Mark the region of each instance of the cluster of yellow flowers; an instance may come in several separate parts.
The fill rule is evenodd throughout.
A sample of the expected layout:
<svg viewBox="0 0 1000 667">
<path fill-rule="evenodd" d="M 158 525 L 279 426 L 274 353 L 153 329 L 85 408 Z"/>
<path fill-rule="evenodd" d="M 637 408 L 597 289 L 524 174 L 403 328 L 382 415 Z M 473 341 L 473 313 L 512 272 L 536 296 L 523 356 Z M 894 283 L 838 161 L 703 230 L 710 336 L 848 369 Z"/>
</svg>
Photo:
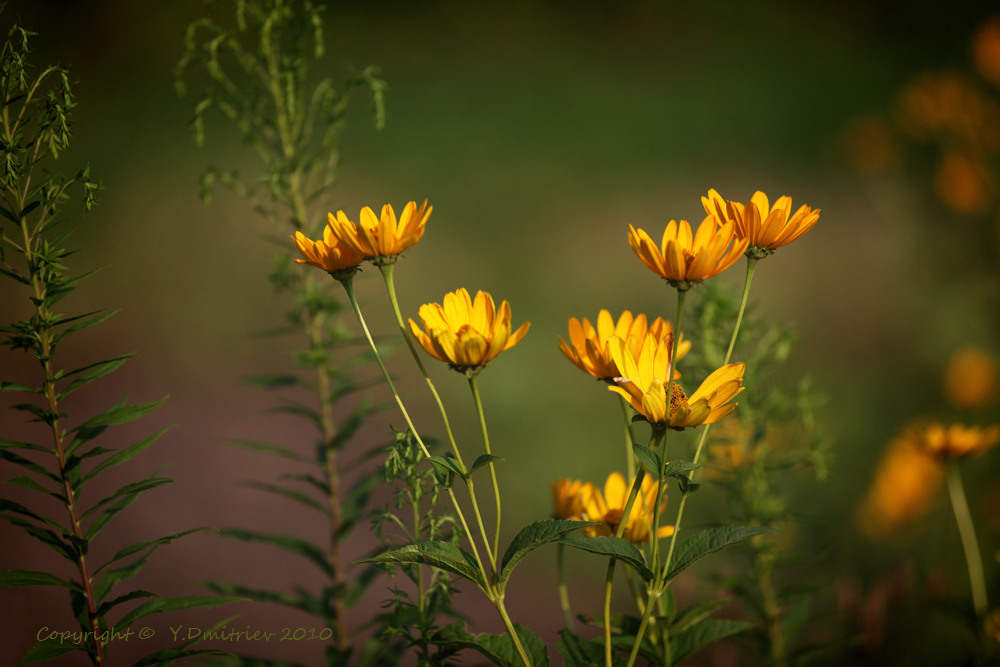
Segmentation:
<svg viewBox="0 0 1000 667">
<path fill-rule="evenodd" d="M 551 491 L 557 518 L 598 522 L 600 525 L 584 527 L 584 532 L 588 537 L 607 536 L 615 535 L 623 519 L 629 491 L 625 478 L 620 472 L 613 472 L 605 482 L 603 493 L 591 483 L 563 478 L 551 482 Z M 641 484 L 642 501 L 634 503 L 627 520 L 622 537 L 632 543 L 644 543 L 650 540 L 656 497 L 656 484 L 651 475 L 647 474 Z M 658 537 L 669 537 L 673 532 L 673 526 L 663 526 L 658 529 Z M 665 499 L 661 504 L 661 512 L 666 504 Z"/>
</svg>

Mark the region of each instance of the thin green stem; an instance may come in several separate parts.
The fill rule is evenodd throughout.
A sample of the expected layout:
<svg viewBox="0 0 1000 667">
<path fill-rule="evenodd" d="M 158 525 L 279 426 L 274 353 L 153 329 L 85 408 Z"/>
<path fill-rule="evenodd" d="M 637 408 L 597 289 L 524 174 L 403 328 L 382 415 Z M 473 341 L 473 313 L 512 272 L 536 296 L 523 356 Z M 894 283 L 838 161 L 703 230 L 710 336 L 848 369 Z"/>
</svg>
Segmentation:
<svg viewBox="0 0 1000 667">
<path fill-rule="evenodd" d="M 759 260 L 752 257 L 747 257 L 747 269 L 741 303 L 736 323 L 723 365 L 727 365 L 730 361 L 742 320 L 747 302 L 749 292 L 756 265 Z"/>
<path fill-rule="evenodd" d="M 611 613 L 610 611 L 612 591 L 616 562 L 614 558 L 609 559 L 606 579 L 603 612 L 604 645 L 605 649 L 605 661 L 606 667 L 613 667 L 612 655 L 611 630 Z M 627 522 L 623 515 L 620 526 L 623 526 Z"/>
<path fill-rule="evenodd" d="M 425 605 L 425 597 L 424 574 L 422 564 L 416 563 L 417 572 L 418 594 L 418 609 L 420 616 L 422 622 L 423 620 Z M 413 508 L 414 528 L 414 542 L 419 542 L 421 534 L 421 524 L 419 506 L 419 501 L 411 497 L 411 503 Z"/>
<path fill-rule="evenodd" d="M 496 510 L 496 521 L 493 548 L 493 567 L 496 572 L 496 557 L 498 553 L 501 521 L 501 500 L 494 462 L 490 460 L 488 464 L 495 496 Z M 477 381 L 475 375 L 469 375 L 469 381 L 481 427 L 486 455 L 492 455 L 486 423 Z"/>
<path fill-rule="evenodd" d="M 524 648 L 510 619 L 503 603 L 504 598 L 501 594 L 494 602 L 500 614 L 509 635 L 512 639 L 518 652 L 526 667 L 531 667 L 531 663 Z"/>
<path fill-rule="evenodd" d="M 622 411 L 625 429 L 625 440 L 627 479 L 634 479 L 635 471 L 635 457 L 633 449 L 633 438 L 631 430 L 631 419 L 628 402 L 623 396 L 619 395 L 618 396 Z"/>
<path fill-rule="evenodd" d="M 575 626 L 572 614 L 571 609 L 565 575 L 565 545 L 560 542 L 557 545 L 557 567 L 558 585 L 561 605 L 567 627 L 571 632 L 575 632 Z"/>
<path fill-rule="evenodd" d="M 978 618 L 984 617 L 988 610 L 987 591 L 980 550 L 976 536 L 974 524 L 968 505 L 961 476 L 957 464 L 952 463 L 948 466 L 947 475 L 947 481 L 950 499 L 959 529 L 968 568 L 974 608 Z"/>
<path fill-rule="evenodd" d="M 395 264 L 390 263 L 379 266 L 385 282 L 391 305 L 400 331 L 412 355 L 434 398 L 440 412 L 452 450 L 462 468 L 466 469 L 461 453 L 456 443 L 444 405 L 422 361 L 410 335 L 405 326 L 399 305 L 394 285 L 393 271 Z M 491 548 L 476 496 L 474 483 L 471 477 L 466 481 L 477 522 L 487 553 L 490 562 L 495 571 L 496 563 L 495 550 Z M 469 539 L 473 539 L 470 532 Z"/>
<path fill-rule="evenodd" d="M 353 286 L 353 275 L 339 280 L 344 287 L 356 316 L 361 326 L 378 365 L 400 409 L 409 428 L 420 447 L 424 456 L 430 458 L 430 452 L 420 437 L 394 385 L 375 344 L 358 305 Z M 484 567 L 476 545 L 453 490 L 449 487 L 448 494 L 469 540 L 486 586 L 488 595 L 493 596 L 493 589 Z"/>
</svg>

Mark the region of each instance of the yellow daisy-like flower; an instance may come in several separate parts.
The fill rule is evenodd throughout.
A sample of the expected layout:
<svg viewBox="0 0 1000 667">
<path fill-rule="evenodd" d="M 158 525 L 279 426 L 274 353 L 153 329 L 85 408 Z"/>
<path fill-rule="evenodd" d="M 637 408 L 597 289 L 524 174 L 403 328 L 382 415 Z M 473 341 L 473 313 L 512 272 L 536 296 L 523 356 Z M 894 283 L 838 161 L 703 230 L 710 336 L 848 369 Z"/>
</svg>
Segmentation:
<svg viewBox="0 0 1000 667">
<path fill-rule="evenodd" d="M 606 481 L 603 494 L 594 486 L 589 484 L 590 492 L 583 500 L 583 518 L 590 521 L 601 522 L 601 525 L 582 528 L 588 537 L 615 536 L 624 515 L 630 489 L 621 473 L 613 472 Z M 648 473 L 643 480 L 640 493 L 634 502 L 621 537 L 633 543 L 649 542 L 651 534 L 657 493 L 657 484 Z M 662 526 L 657 533 L 660 538 L 672 535 L 674 531 L 674 526 Z M 665 499 L 661 506 L 661 514 L 665 503 Z"/>
<path fill-rule="evenodd" d="M 636 230 L 630 223 L 629 243 L 635 253 L 648 268 L 665 279 L 673 286 L 680 290 L 688 290 L 699 282 L 716 275 L 727 269 L 743 254 L 749 243 L 747 239 L 739 239 L 734 236 L 735 224 L 729 223 L 719 226 L 713 216 L 709 215 L 702 221 L 696 233 L 692 234 L 691 225 L 686 221 L 670 221 L 664 232 L 662 244 L 658 247 L 643 229 Z"/>
<path fill-rule="evenodd" d="M 1000 443 L 1000 425 L 995 425 L 988 428 L 968 427 L 956 423 L 947 428 L 938 422 L 913 427 L 907 435 L 915 443 L 926 452 L 942 460 L 951 460 L 978 457 Z"/>
<path fill-rule="evenodd" d="M 863 532 L 872 539 L 880 539 L 898 532 L 910 525 L 927 512 L 944 479 L 944 467 L 916 443 L 909 432 L 893 440 L 879 465 L 874 479 L 865 499 L 858 508 L 858 523 Z"/>
<path fill-rule="evenodd" d="M 814 209 L 805 205 L 800 206 L 792 215 L 792 199 L 786 196 L 781 197 L 771 206 L 766 195 L 759 191 L 755 192 L 748 204 L 723 200 L 717 191 L 713 189 L 701 200 L 707 214 L 716 218 L 720 226 L 730 223 L 734 223 L 736 238 L 749 241 L 747 254 L 758 259 L 770 254 L 776 249 L 788 244 L 800 237 L 815 225 L 819 218 L 820 209 Z"/>
<path fill-rule="evenodd" d="M 342 242 L 335 235 L 329 225 L 324 228 L 323 240 L 313 241 L 298 231 L 291 238 L 305 259 L 296 259 L 296 263 L 303 263 L 311 265 L 331 273 L 337 273 L 355 268 L 364 261 L 364 257 Z"/>
<path fill-rule="evenodd" d="M 437 303 L 421 305 L 419 315 L 426 332 L 420 329 L 413 319 L 409 319 L 410 330 L 429 355 L 447 363 L 460 372 L 479 370 L 505 350 L 512 348 L 525 337 L 531 322 L 525 322 L 515 331 L 511 332 L 511 313 L 509 304 L 505 299 L 497 310 L 490 294 L 479 290 L 473 302 L 467 290 L 463 288 L 445 296 L 443 306 Z"/>
<path fill-rule="evenodd" d="M 419 209 L 414 201 L 409 202 L 404 208 L 398 222 L 391 205 L 387 204 L 382 208 L 381 217 L 377 217 L 371 208 L 365 206 L 360 213 L 360 223 L 355 225 L 343 211 L 338 211 L 337 215 L 328 214 L 329 224 L 335 236 L 357 253 L 377 264 L 393 263 L 400 253 L 419 242 L 424 232 L 426 222 L 432 211 L 425 200 Z"/>
<path fill-rule="evenodd" d="M 561 519 L 571 519 L 576 520 L 581 517 L 583 510 L 584 498 L 591 493 L 592 484 L 566 478 L 561 478 L 551 482 L 551 489 L 555 516 Z"/>
<path fill-rule="evenodd" d="M 584 317 L 582 323 L 574 317 L 569 320 L 569 335 L 571 344 L 567 344 L 560 335 L 560 349 L 567 358 L 583 371 L 599 379 L 609 380 L 621 375 L 611 356 L 607 343 L 613 334 L 625 340 L 634 357 L 638 356 L 647 333 L 654 336 L 658 340 L 673 336 L 673 325 L 659 316 L 649 325 L 644 313 L 634 317 L 629 310 L 624 311 L 616 324 L 608 310 L 601 310 L 597 319 L 597 329 Z M 677 355 L 679 360 L 683 358 L 691 348 L 691 342 L 684 340 L 682 335 L 678 343 Z M 675 378 L 681 375 L 675 372 Z"/>
<path fill-rule="evenodd" d="M 623 340 L 615 336 L 610 339 L 609 344 L 613 358 L 622 375 L 609 390 L 618 393 L 629 401 L 630 405 L 649 422 L 663 427 L 667 425 L 668 405 L 666 390 L 670 350 L 666 341 L 658 341 L 648 334 L 636 359 Z M 735 363 L 719 368 L 711 374 L 689 398 L 677 382 L 673 383 L 669 405 L 669 426 L 676 430 L 717 422 L 734 410 L 737 404 L 728 402 L 743 390 L 742 380 L 745 369 L 745 363 Z"/>
</svg>

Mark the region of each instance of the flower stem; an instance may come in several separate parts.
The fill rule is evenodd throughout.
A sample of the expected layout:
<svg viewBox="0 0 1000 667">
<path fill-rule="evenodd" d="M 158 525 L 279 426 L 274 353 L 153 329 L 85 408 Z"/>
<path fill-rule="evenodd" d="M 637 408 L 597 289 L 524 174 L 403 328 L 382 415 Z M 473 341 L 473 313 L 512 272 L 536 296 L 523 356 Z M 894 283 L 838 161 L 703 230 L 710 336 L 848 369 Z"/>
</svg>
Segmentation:
<svg viewBox="0 0 1000 667">
<path fill-rule="evenodd" d="M 419 355 L 410 335 L 405 326 L 399 306 L 394 285 L 393 272 L 395 263 L 389 263 L 379 267 L 384 279 L 392 308 L 402 335 L 435 400 L 442 418 L 452 450 L 462 469 L 466 468 L 460 451 L 457 446 L 444 405 Z M 491 549 L 476 497 L 474 483 L 471 477 L 467 480 L 467 486 L 480 532 L 486 549 L 489 560 L 495 571 L 496 558 L 494 554 L 495 549 Z M 470 532 L 469 539 L 473 539 Z"/>
<path fill-rule="evenodd" d="M 626 464 L 627 473 L 626 478 L 630 479 L 634 478 L 635 472 L 635 457 L 633 449 L 633 438 L 631 430 L 631 418 L 629 412 L 629 406 L 627 401 L 623 396 L 619 395 L 618 396 L 621 407 L 624 421 L 625 431 Z"/>
<path fill-rule="evenodd" d="M 508 615 L 503 602 L 504 598 L 501 594 L 494 602 L 500 614 L 509 635 L 512 639 L 518 652 L 526 667 L 531 667 L 531 663 L 523 647 L 515 629 Z"/>
<path fill-rule="evenodd" d="M 558 582 L 560 601 L 567 627 L 571 632 L 575 631 L 575 626 L 571 610 L 565 576 L 565 545 L 560 542 L 557 545 L 557 564 Z"/>
<path fill-rule="evenodd" d="M 394 385 L 374 342 L 360 310 L 353 288 L 353 275 L 339 280 L 344 287 L 357 318 L 361 326 L 378 365 L 400 409 L 409 428 L 420 447 L 425 457 L 430 458 L 429 451 L 419 435 Z M 469 540 L 486 586 L 488 595 L 493 596 L 490 579 L 485 570 L 475 542 L 472 538 L 463 513 L 452 488 L 448 488 L 448 494 Z"/>
<path fill-rule="evenodd" d="M 959 529 L 968 568 L 974 608 L 978 618 L 984 617 L 988 610 L 986 586 L 980 551 L 971 514 L 967 502 L 963 484 L 957 464 L 949 464 L 947 472 L 947 480 L 950 499 Z"/>
<path fill-rule="evenodd" d="M 737 319 L 731 339 L 723 365 L 727 365 L 731 358 L 744 313 L 756 264 L 759 260 L 752 257 L 747 257 L 747 269 L 743 294 Z"/>
<path fill-rule="evenodd" d="M 488 464 L 495 496 L 496 512 L 496 521 L 493 548 L 493 565 L 495 571 L 496 569 L 496 557 L 498 554 L 501 518 L 501 500 L 494 462 L 491 460 Z M 485 449 L 487 456 L 492 454 L 489 442 L 489 438 L 480 395 L 477 382 L 475 375 L 469 375 L 469 381 L 481 426 Z"/>
<path fill-rule="evenodd" d="M 605 649 L 605 661 L 606 667 L 613 667 L 612 654 L 611 631 L 611 615 L 610 608 L 613 583 L 616 561 L 613 557 L 609 559 L 606 579 L 603 612 L 604 643 Z M 624 526 L 628 520 L 623 516 L 619 527 Z"/>
</svg>

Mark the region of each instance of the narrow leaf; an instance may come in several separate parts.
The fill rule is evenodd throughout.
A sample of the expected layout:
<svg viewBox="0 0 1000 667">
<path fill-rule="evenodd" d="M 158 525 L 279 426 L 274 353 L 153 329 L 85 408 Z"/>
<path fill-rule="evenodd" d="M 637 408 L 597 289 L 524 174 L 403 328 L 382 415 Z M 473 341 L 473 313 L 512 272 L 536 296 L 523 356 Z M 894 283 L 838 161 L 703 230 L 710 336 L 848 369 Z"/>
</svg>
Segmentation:
<svg viewBox="0 0 1000 667">
<path fill-rule="evenodd" d="M 125 462 L 148 447 L 173 426 L 167 426 L 139 442 L 132 445 L 103 461 L 92 469 L 82 480 L 81 486 L 87 482 L 102 471 Z"/>
<path fill-rule="evenodd" d="M 258 452 L 276 455 L 294 460 L 311 463 L 315 464 L 315 460 L 300 454 L 287 447 L 271 443 L 245 440 L 227 440 L 228 444 Z"/>
<path fill-rule="evenodd" d="M 82 587 L 75 582 L 64 580 L 46 572 L 19 570 L 11 570 L 9 571 L 0 573 L 0 585 L 8 587 L 39 586 L 55 585 L 77 590 L 82 592 Z"/>
<path fill-rule="evenodd" d="M 170 544 L 182 537 L 197 532 L 207 530 L 216 530 L 212 527 L 204 526 L 187 530 L 182 532 L 159 538 L 154 540 L 135 543 L 118 551 L 112 558 L 97 570 L 94 572 L 96 574 L 111 564 L 148 548 L 166 544 Z"/>
<path fill-rule="evenodd" d="M 25 392 L 36 394 L 43 394 L 44 390 L 40 388 L 32 387 L 23 384 L 12 382 L 0 381 L 0 391 Z"/>
<path fill-rule="evenodd" d="M 151 597 L 160 597 L 156 594 L 148 591 L 140 590 L 135 590 L 118 597 L 111 601 L 105 602 L 97 609 L 97 616 L 103 616 L 114 607 L 119 604 L 136 599 Z"/>
<path fill-rule="evenodd" d="M 14 484 L 33 491 L 44 493 L 54 497 L 61 501 L 65 501 L 65 496 L 61 493 L 53 492 L 37 483 L 34 479 L 26 476 L 16 476 L 3 483 Z"/>
<path fill-rule="evenodd" d="M 113 359 L 99 362 L 93 370 L 76 378 L 57 395 L 57 400 L 61 400 L 77 389 L 120 368 L 129 358 L 133 357 L 135 353 L 130 353 Z"/>
<path fill-rule="evenodd" d="M 138 404 L 120 407 L 116 406 L 107 410 L 92 418 L 80 426 L 75 428 L 70 432 L 75 432 L 104 426 L 115 425 L 134 421 L 150 413 L 166 401 L 168 396 L 158 401 L 145 404 Z"/>
<path fill-rule="evenodd" d="M 255 481 L 240 482 L 240 486 L 269 492 L 289 498 L 329 516 L 331 511 L 326 507 L 314 499 L 300 492 L 277 485 Z"/>
<path fill-rule="evenodd" d="M 164 484 L 174 482 L 171 478 L 153 477 L 148 479 L 126 485 L 120 488 L 113 494 L 101 500 L 83 514 L 79 519 L 83 520 L 103 506 L 119 497 L 128 494 L 137 494 L 141 492 Z"/>
<path fill-rule="evenodd" d="M 156 613 L 195 608 L 212 608 L 234 602 L 245 601 L 245 598 L 222 596 L 186 596 L 173 598 L 157 598 L 141 605 L 127 614 L 114 625 L 119 628 L 126 628 L 134 622 L 140 619 Z"/>
<path fill-rule="evenodd" d="M 18 667 L 22 665 L 44 662 L 73 651 L 78 650 L 85 650 L 82 645 L 59 639 L 47 639 L 38 643 L 22 658 L 13 667 Z"/>
<path fill-rule="evenodd" d="M 262 542 L 300 555 L 314 563 L 317 567 L 329 576 L 334 576 L 325 551 L 310 542 L 294 536 L 279 534 L 268 534 L 240 529 L 227 529 L 220 532 L 223 536 L 249 542 Z"/>
</svg>

